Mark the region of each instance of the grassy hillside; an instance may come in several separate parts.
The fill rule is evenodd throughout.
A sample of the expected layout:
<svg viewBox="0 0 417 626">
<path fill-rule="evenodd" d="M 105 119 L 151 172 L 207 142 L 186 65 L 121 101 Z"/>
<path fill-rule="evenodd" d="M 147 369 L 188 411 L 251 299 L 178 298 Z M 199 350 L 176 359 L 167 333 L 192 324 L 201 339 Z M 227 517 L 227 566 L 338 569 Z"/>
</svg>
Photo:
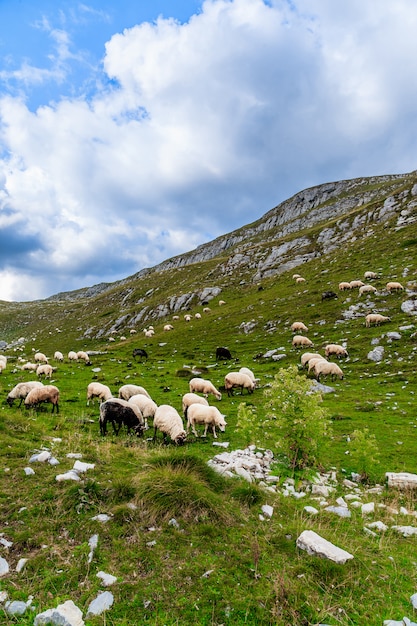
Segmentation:
<svg viewBox="0 0 417 626">
<path fill-rule="evenodd" d="M 0 308 L 0 337 L 11 343 L 7 367 L 0 376 L 1 412 L 1 534 L 14 545 L 0 548 L 0 555 L 8 561 L 12 571 L 0 579 L 0 589 L 12 600 L 26 600 L 32 594 L 35 610 L 13 618 L 0 606 L 1 623 L 32 624 L 36 614 L 71 598 L 85 613 L 90 602 L 103 587 L 96 574 L 101 570 L 118 577 L 111 588 L 115 603 L 105 615 L 84 619 L 88 625 L 176 624 L 379 625 L 386 619 L 414 618 L 409 598 L 415 591 L 415 537 L 405 538 L 392 529 L 392 525 L 415 525 L 416 498 L 414 492 L 401 493 L 385 488 L 385 471 L 417 472 L 415 449 L 416 336 L 416 317 L 401 310 L 403 301 L 414 298 L 417 290 L 417 224 L 396 228 L 396 220 L 376 225 L 337 249 L 295 268 L 253 283 L 253 269 L 220 272 L 234 250 L 215 259 L 124 281 L 93 297 L 28 303 L 4 303 Z M 328 505 L 351 492 L 342 481 L 362 469 L 353 452 L 353 432 L 366 429 L 368 442 L 374 435 L 378 454 L 367 461 L 371 482 L 357 486 L 363 503 L 375 501 L 375 513 L 364 519 L 360 509 L 351 508 L 352 518 L 342 518 L 324 510 L 308 490 L 309 484 L 296 474 L 294 488 L 308 494 L 300 499 L 283 494 L 283 485 L 289 474 L 276 448 L 274 474 L 281 476 L 276 494 L 238 478 L 228 479 L 213 472 L 206 462 L 223 450 L 213 446 L 213 436 L 195 438 L 191 433 L 184 447 L 163 446 L 161 434 L 154 444 L 151 429 L 143 437 L 99 435 L 98 404 L 86 406 L 86 387 L 93 379 L 107 384 L 116 396 L 120 385 L 130 382 L 144 386 L 158 404 L 169 404 L 181 411 L 181 396 L 188 391 L 188 380 L 197 374 L 210 379 L 224 393 L 221 401 L 210 399 L 227 417 L 227 428 L 217 439 L 235 450 L 253 442 L 236 427 L 241 402 L 254 410 L 254 420 L 263 421 L 267 413 L 265 394 L 280 369 L 299 364 L 301 351 L 292 348 L 291 322 L 303 320 L 316 351 L 322 352 L 326 343 L 346 343 L 350 358 L 340 362 L 345 379 L 325 382 L 335 390 L 322 396 L 332 427 L 317 469 L 334 474 L 336 490 L 327 497 Z M 8 406 L 4 399 L 15 383 L 35 377 L 19 369 L 38 349 L 47 354 L 57 368 L 52 382 L 61 389 L 60 414 L 52 414 L 50 404 L 35 410 Z M 222 292 L 209 303 L 209 313 L 196 298 L 188 312 L 201 314 L 203 319 L 180 320 L 155 315 L 158 307 L 172 297 L 217 285 Z M 296 547 L 296 538 L 308 528 L 351 553 L 354 559 L 341 566 L 307 554 Z M 259 379 L 258 388 L 250 395 L 228 397 L 223 388 L 224 375 L 243 366 L 251 368 Z M 359 298 L 357 289 L 339 293 L 338 282 L 361 278 L 368 269 L 379 272 L 376 296 Z M 55 476 L 73 467 L 67 453 L 80 453 L 84 462 L 95 464 L 78 482 L 57 482 Z M 82 349 L 91 351 L 92 367 L 79 363 L 54 363 L 53 352 Z M 129 324 L 120 323 L 111 343 L 107 332 L 121 318 L 131 319 L 145 304 L 153 313 L 130 334 Z M 365 328 L 364 316 L 371 311 L 390 316 L 392 320 L 380 327 Z M 34 451 L 50 449 L 60 464 L 29 463 Z M 374 536 L 363 530 L 366 522 L 383 521 L 389 530 Z M 384 359 L 377 364 L 366 357 L 375 344 L 384 347 Z M 388 294 L 384 285 L 389 279 L 401 281 L 407 291 Z M 215 362 L 216 346 L 228 346 L 233 360 Z M 144 347 L 150 357 L 142 362 L 131 357 L 133 348 Z M 259 517 L 263 503 L 274 507 L 272 518 L 261 521 Z M 305 229 L 314 247 L 323 226 Z M 89 538 L 98 533 L 98 545 L 90 561 Z M 145 338 L 141 330 L 152 323 L 156 329 L 153 338 Z M 338 298 L 322 301 L 321 294 L 328 289 L 337 292 Z M 112 518 L 105 524 L 91 518 L 104 512 Z M 307 281 L 300 285 L 291 277 L 297 270 Z M 20 558 L 29 559 L 21 572 L 14 571 Z M 274 350 L 285 357 L 278 361 L 264 354 Z M 320 511 L 312 517 L 303 509 L 310 504 Z M 251 242 L 257 254 L 266 241 Z M 175 329 L 165 333 L 162 326 L 170 320 Z M 400 339 L 389 339 L 388 332 L 399 332 Z M 383 486 L 379 494 L 371 491 L 377 482 Z M 36 475 L 24 475 L 27 466 L 33 467 Z"/>
</svg>

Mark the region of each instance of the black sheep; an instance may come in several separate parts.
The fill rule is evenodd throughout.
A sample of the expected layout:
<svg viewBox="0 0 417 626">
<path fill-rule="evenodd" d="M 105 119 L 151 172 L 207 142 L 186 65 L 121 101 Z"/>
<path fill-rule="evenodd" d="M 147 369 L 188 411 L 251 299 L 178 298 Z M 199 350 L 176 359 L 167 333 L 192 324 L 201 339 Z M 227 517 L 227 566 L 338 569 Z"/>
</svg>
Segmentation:
<svg viewBox="0 0 417 626">
<path fill-rule="evenodd" d="M 100 419 L 99 417 L 100 431 L 101 435 L 106 435 L 107 429 L 107 423 L 112 422 L 114 433 L 118 434 L 122 425 L 126 425 L 128 434 L 132 428 L 136 433 L 139 436 L 143 434 L 144 426 L 144 420 L 138 409 L 124 400 L 116 398 L 113 398 L 104 402 L 100 406 Z"/>
<path fill-rule="evenodd" d="M 322 293 L 321 299 L 322 301 L 326 299 L 337 299 L 338 297 L 336 293 L 332 291 L 326 291 Z"/>
<path fill-rule="evenodd" d="M 223 347 L 218 347 L 216 350 L 216 361 L 222 359 L 223 359 L 227 360 L 232 358 L 230 351 L 227 348 Z"/>
<path fill-rule="evenodd" d="M 139 357 L 147 359 L 148 357 L 148 356 L 147 352 L 143 349 L 139 348 L 135 348 L 132 353 L 134 358 L 136 358 L 138 355 Z"/>
</svg>

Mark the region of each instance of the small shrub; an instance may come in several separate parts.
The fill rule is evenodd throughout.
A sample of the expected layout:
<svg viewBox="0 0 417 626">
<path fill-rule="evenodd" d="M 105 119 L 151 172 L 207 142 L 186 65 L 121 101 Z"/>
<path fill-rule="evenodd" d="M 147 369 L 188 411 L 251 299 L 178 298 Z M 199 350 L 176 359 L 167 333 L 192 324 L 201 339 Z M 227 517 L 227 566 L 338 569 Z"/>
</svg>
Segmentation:
<svg viewBox="0 0 417 626">
<path fill-rule="evenodd" d="M 350 449 L 350 459 L 352 466 L 356 472 L 360 474 L 362 482 L 366 482 L 377 475 L 379 467 L 379 459 L 380 455 L 375 435 L 369 433 L 369 429 L 365 428 L 362 430 L 356 430 L 352 433 Z"/>
</svg>

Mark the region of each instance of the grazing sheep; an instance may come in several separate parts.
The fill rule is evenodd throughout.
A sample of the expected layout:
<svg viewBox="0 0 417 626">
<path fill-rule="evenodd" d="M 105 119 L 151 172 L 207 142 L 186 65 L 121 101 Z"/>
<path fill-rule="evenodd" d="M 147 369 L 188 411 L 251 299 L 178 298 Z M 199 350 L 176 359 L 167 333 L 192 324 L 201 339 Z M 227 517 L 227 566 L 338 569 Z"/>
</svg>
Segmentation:
<svg viewBox="0 0 417 626">
<path fill-rule="evenodd" d="M 152 338 L 155 333 L 156 332 L 152 329 L 144 329 L 144 330 L 145 337 Z"/>
<path fill-rule="evenodd" d="M 219 300 L 218 304 L 221 306 L 227 303 L 223 300 Z"/>
<path fill-rule="evenodd" d="M 52 365 L 46 364 L 42 364 L 37 367 L 36 372 L 36 374 L 40 379 L 43 375 L 46 379 L 47 378 L 51 379 L 53 372 L 55 372 L 57 368 L 50 366 Z"/>
<path fill-rule="evenodd" d="M 312 341 L 308 338 L 304 336 L 300 335 L 295 335 L 292 340 L 292 346 L 296 348 L 301 347 L 311 347 L 314 345 Z"/>
<path fill-rule="evenodd" d="M 201 319 L 202 317 L 200 313 L 197 313 L 193 316 L 197 319 Z"/>
<path fill-rule="evenodd" d="M 145 429 L 149 428 L 148 427 L 147 420 L 149 418 L 153 419 L 157 406 L 157 404 L 150 398 L 141 393 L 140 394 L 136 394 L 130 397 L 128 401 L 129 404 L 132 404 L 139 408 L 145 421 Z"/>
<path fill-rule="evenodd" d="M 25 406 L 29 408 L 34 407 L 41 403 L 46 402 L 52 403 L 52 413 L 54 413 L 55 408 L 57 413 L 59 412 L 59 390 L 56 386 L 52 385 L 44 385 L 40 387 L 36 387 L 29 391 L 29 392 L 25 399 Z"/>
<path fill-rule="evenodd" d="M 57 361 L 62 362 L 64 361 L 64 357 L 62 353 L 63 352 L 57 351 L 54 354 L 54 359 Z"/>
<path fill-rule="evenodd" d="M 130 329 L 130 332 L 129 330 L 130 335 L 136 334 L 137 333 L 136 329 Z"/>
<path fill-rule="evenodd" d="M 165 326 L 164 324 L 163 330 L 165 331 L 169 331 L 173 330 L 174 326 L 170 324 L 166 324 Z"/>
<path fill-rule="evenodd" d="M 208 406 L 208 402 L 205 398 L 198 395 L 190 392 L 183 395 L 182 400 L 182 406 L 183 414 L 186 420 L 187 416 L 188 407 L 195 403 L 202 404 Z"/>
<path fill-rule="evenodd" d="M 375 293 L 378 291 L 377 290 L 374 286 L 369 284 L 365 284 L 365 285 L 360 286 L 359 291 L 359 296 L 363 295 L 361 294 Z"/>
<path fill-rule="evenodd" d="M 318 353 L 313 353 L 307 352 L 302 354 L 300 359 L 301 365 L 304 369 L 306 367 L 310 359 L 315 358 L 324 358 L 323 356 Z"/>
<path fill-rule="evenodd" d="M 21 367 L 21 370 L 25 371 L 26 370 L 32 371 L 36 371 L 38 364 L 29 362 L 25 362 Z"/>
<path fill-rule="evenodd" d="M 225 377 L 225 388 L 227 392 L 228 396 L 233 395 L 233 388 L 241 388 L 241 394 L 243 394 L 243 388 L 247 389 L 248 393 L 253 393 L 255 386 L 255 382 L 246 374 L 239 372 L 229 372 Z"/>
<path fill-rule="evenodd" d="M 325 355 L 327 358 L 333 355 L 337 357 L 338 358 L 345 358 L 349 356 L 346 348 L 340 345 L 336 344 L 327 344 L 325 347 Z"/>
<path fill-rule="evenodd" d="M 316 376 L 317 381 L 320 381 L 320 377 L 324 376 L 325 377 L 329 375 L 331 376 L 332 380 L 335 380 L 337 377 L 343 380 L 344 376 L 342 369 L 335 363 L 330 362 L 322 360 L 324 361 L 317 362 L 315 366 L 315 370 Z"/>
<path fill-rule="evenodd" d="M 350 285 L 352 289 L 355 288 L 359 288 L 363 286 L 364 286 L 365 282 L 364 284 L 363 281 L 359 280 L 354 280 L 350 282 Z"/>
<path fill-rule="evenodd" d="M 163 439 L 165 444 L 167 435 L 178 445 L 182 445 L 185 441 L 187 435 L 181 417 L 175 408 L 169 405 L 159 405 L 154 416 L 154 432 L 153 441 L 156 441 L 157 430 L 160 430 L 163 434 Z"/>
<path fill-rule="evenodd" d="M 208 406 L 196 403 L 189 406 L 187 414 L 187 433 L 191 427 L 193 434 L 198 437 L 195 427 L 196 424 L 204 424 L 205 428 L 203 436 L 207 436 L 207 431 L 210 425 L 211 426 L 214 438 L 217 438 L 216 427 L 217 426 L 221 432 L 224 432 L 226 425 L 225 416 L 221 414 L 217 407 L 213 406 Z"/>
<path fill-rule="evenodd" d="M 323 357 L 312 357 L 308 362 L 308 375 L 313 374 L 315 375 L 315 367 L 317 363 L 318 362 L 323 360 L 326 361 L 328 360 Z"/>
<path fill-rule="evenodd" d="M 97 382 L 93 382 L 88 385 L 87 390 L 87 405 L 89 405 L 90 400 L 95 400 L 93 399 L 98 398 L 101 403 L 110 399 L 113 397 L 109 387 L 101 383 Z"/>
<path fill-rule="evenodd" d="M 6 370 L 7 364 L 7 357 L 3 355 L 0 355 L 0 375 L 5 368 Z"/>
<path fill-rule="evenodd" d="M 19 383 L 11 390 L 7 396 L 6 400 L 9 406 L 12 406 L 14 401 L 15 400 L 19 399 L 20 401 L 18 406 L 20 407 L 23 401 L 27 396 L 30 391 L 34 388 L 38 387 L 42 387 L 44 385 L 39 381 L 28 381 Z"/>
<path fill-rule="evenodd" d="M 291 325 L 291 331 L 294 332 L 298 332 L 302 331 L 304 332 L 308 332 L 308 328 L 303 322 L 297 321 Z"/>
<path fill-rule="evenodd" d="M 247 375 L 256 383 L 260 379 L 256 379 L 255 375 L 254 375 L 253 371 L 246 367 L 241 367 L 239 371 L 239 372 Z"/>
<path fill-rule="evenodd" d="M 86 364 L 91 364 L 90 358 L 87 352 L 83 351 L 78 351 L 77 354 L 78 359 L 80 359 L 84 360 Z"/>
<path fill-rule="evenodd" d="M 324 291 L 321 296 L 321 300 L 323 301 L 327 299 L 338 299 L 338 298 L 337 294 L 333 291 Z"/>
<path fill-rule="evenodd" d="M 292 277 L 295 281 L 296 279 L 301 277 L 301 275 L 297 273 L 296 273 L 292 275 Z"/>
<path fill-rule="evenodd" d="M 78 361 L 78 356 L 76 352 L 74 351 L 69 351 L 68 354 L 68 360 L 71 361 Z"/>
<path fill-rule="evenodd" d="M 141 394 L 149 398 L 151 398 L 150 394 L 146 390 L 145 388 L 137 385 L 131 384 L 127 384 L 119 387 L 118 397 L 127 401 L 128 401 L 130 397 L 134 395 Z"/>
<path fill-rule="evenodd" d="M 233 358 L 229 349 L 224 347 L 218 347 L 216 350 L 216 361 L 219 360 L 223 359 L 227 360 Z"/>
<path fill-rule="evenodd" d="M 295 280 L 296 283 L 299 284 L 306 282 L 306 279 L 300 276 L 298 276 Z"/>
<path fill-rule="evenodd" d="M 41 362 L 48 363 L 48 359 L 45 354 L 41 353 L 42 352 L 37 352 L 36 354 L 35 352 L 34 358 L 35 362 Z"/>
<path fill-rule="evenodd" d="M 138 436 L 143 434 L 144 426 L 144 419 L 139 409 L 126 401 L 118 398 L 113 398 L 103 402 L 100 406 L 100 413 L 99 422 L 101 435 L 106 435 L 107 427 L 107 423 L 111 421 L 114 432 L 117 436 L 122 425 L 126 425 L 128 434 L 132 428 Z"/>
<path fill-rule="evenodd" d="M 352 286 L 350 282 L 340 282 L 339 285 L 339 290 L 343 291 L 344 290 L 349 290 L 353 287 Z"/>
<path fill-rule="evenodd" d="M 369 280 L 376 279 L 379 277 L 378 274 L 372 271 L 366 271 L 364 274 L 364 276 L 365 280 Z"/>
<path fill-rule="evenodd" d="M 204 379 L 196 377 L 189 381 L 189 389 L 191 393 L 203 393 L 206 398 L 209 393 L 215 395 L 216 399 L 221 400 L 222 395 L 215 387 L 211 381 Z"/>
<path fill-rule="evenodd" d="M 390 317 L 379 314 L 368 314 L 365 318 L 365 327 L 369 327 L 373 325 L 378 326 L 382 323 L 391 321 Z"/>
<path fill-rule="evenodd" d="M 190 322 L 192 318 L 193 317 L 189 314 L 185 314 L 184 316 L 184 320 L 187 322 Z"/>
<path fill-rule="evenodd" d="M 147 353 L 144 349 L 140 348 L 134 348 L 132 354 L 134 358 L 139 357 L 146 359 L 148 358 L 148 354 Z"/>
<path fill-rule="evenodd" d="M 203 312 L 205 313 L 209 313 L 211 311 L 210 307 L 207 307 L 207 306 L 203 308 Z"/>
<path fill-rule="evenodd" d="M 404 290 L 404 288 L 401 283 L 397 282 L 389 282 L 386 284 L 386 288 L 389 292 L 396 291 L 400 291 Z"/>
</svg>

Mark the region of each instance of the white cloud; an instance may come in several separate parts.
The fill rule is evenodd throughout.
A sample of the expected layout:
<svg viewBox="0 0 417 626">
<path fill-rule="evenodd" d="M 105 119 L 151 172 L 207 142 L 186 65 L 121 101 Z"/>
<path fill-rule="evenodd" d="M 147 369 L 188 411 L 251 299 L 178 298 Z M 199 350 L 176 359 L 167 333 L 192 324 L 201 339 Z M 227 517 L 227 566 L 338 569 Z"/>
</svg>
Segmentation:
<svg viewBox="0 0 417 626">
<path fill-rule="evenodd" d="M 30 111 L 24 100 L 9 96 L 0 98 L 0 139 L 3 149 L 0 170 L 0 229 L 19 224 L 16 251 L 0 257 L 0 269 L 7 268 L 0 284 L 0 299 L 39 297 L 86 284 L 86 278 L 95 282 L 115 280 L 150 266 L 254 220 L 282 200 L 305 187 L 335 179 L 405 171 L 414 169 L 416 86 L 408 68 L 417 51 L 415 33 L 417 10 L 412 0 L 379 0 L 378 9 L 360 0 L 340 4 L 330 0 L 298 0 L 294 2 L 251 0 L 206 0 L 200 13 L 184 24 L 162 19 L 117 33 L 107 43 L 103 66 L 106 73 L 91 100 L 68 99 Z M 56 57 L 51 59 L 51 69 L 65 67 L 65 62 L 76 55 L 64 30 L 45 25 L 56 41 Z M 12 277 L 24 271 L 27 265 L 31 281 L 18 281 L 12 290 Z M 20 81 L 29 80 L 22 67 Z"/>
</svg>

